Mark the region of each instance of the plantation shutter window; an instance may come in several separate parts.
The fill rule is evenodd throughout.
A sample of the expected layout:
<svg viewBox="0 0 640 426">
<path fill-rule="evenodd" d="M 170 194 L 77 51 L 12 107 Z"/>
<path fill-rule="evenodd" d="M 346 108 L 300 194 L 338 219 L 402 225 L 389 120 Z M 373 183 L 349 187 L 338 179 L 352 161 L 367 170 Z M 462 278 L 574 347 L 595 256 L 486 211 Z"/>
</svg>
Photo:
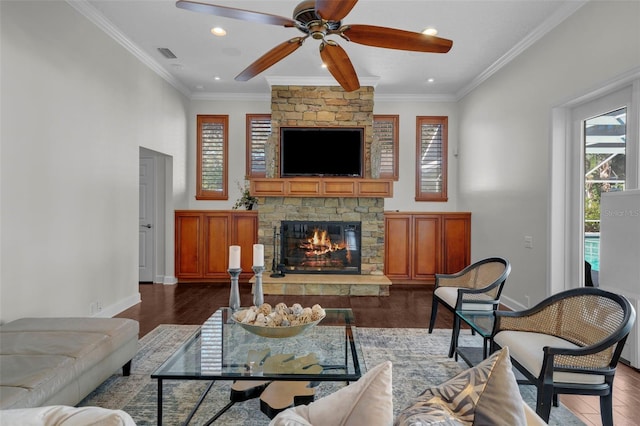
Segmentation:
<svg viewBox="0 0 640 426">
<path fill-rule="evenodd" d="M 373 122 L 373 129 L 374 137 L 379 138 L 381 157 L 380 162 L 380 178 L 398 180 L 399 176 L 398 168 L 398 131 L 399 115 L 374 115 Z"/>
<path fill-rule="evenodd" d="M 416 148 L 416 201 L 447 201 L 447 117 L 417 117 L 416 122 L 416 131 L 417 135 Z"/>
<path fill-rule="evenodd" d="M 246 151 L 247 155 L 246 162 L 246 173 L 247 177 L 266 177 L 266 145 L 271 135 L 271 118 L 270 114 L 247 114 L 246 119 Z"/>
<path fill-rule="evenodd" d="M 228 193 L 227 182 L 228 160 L 227 156 L 228 148 L 228 116 L 224 115 L 197 115 L 197 187 L 196 198 L 206 200 L 224 200 L 228 199 Z"/>
</svg>

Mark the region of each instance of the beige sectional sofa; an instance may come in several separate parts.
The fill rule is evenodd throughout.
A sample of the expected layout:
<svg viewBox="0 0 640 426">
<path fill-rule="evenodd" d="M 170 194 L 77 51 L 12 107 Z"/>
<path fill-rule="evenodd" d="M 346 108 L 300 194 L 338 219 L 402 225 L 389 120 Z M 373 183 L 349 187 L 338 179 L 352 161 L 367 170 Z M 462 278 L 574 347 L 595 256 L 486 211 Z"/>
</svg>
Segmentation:
<svg viewBox="0 0 640 426">
<path fill-rule="evenodd" d="M 125 376 L 129 374 L 132 359 L 137 351 L 139 325 L 137 321 L 118 318 L 24 318 L 0 326 L 0 409 L 38 407 L 49 405 L 75 405 L 121 367 Z"/>
</svg>

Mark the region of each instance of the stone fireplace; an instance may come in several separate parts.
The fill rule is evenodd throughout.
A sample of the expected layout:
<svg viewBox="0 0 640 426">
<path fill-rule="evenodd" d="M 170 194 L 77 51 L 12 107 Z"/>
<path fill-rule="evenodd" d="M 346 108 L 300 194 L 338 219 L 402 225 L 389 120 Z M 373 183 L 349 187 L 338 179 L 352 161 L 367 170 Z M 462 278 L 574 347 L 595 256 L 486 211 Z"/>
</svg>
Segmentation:
<svg viewBox="0 0 640 426">
<path fill-rule="evenodd" d="M 384 198 L 364 197 L 320 197 L 302 196 L 260 196 L 258 204 L 258 239 L 265 247 L 265 263 L 269 273 L 275 254 L 281 255 L 279 235 L 283 221 L 336 222 L 360 223 L 360 266 L 355 271 L 351 269 L 319 276 L 326 281 L 338 282 L 344 274 L 344 283 L 357 283 L 358 278 L 366 279 L 366 285 L 376 281 L 375 294 L 387 294 L 390 281 L 384 277 Z M 341 87 L 315 86 L 272 86 L 271 135 L 280 135 L 280 126 L 297 127 L 321 126 L 326 127 L 360 127 L 364 129 L 364 178 L 371 178 L 370 149 L 373 138 L 373 87 L 363 87 L 356 91 L 346 93 Z M 274 140 L 273 164 L 267 164 L 268 176 L 279 177 L 279 140 Z M 288 289 L 281 294 L 327 294 L 315 288 L 311 290 L 293 290 L 290 283 Z M 286 275 L 298 283 L 317 275 L 308 270 L 302 273 Z M 265 292 L 270 284 L 265 282 Z"/>
</svg>

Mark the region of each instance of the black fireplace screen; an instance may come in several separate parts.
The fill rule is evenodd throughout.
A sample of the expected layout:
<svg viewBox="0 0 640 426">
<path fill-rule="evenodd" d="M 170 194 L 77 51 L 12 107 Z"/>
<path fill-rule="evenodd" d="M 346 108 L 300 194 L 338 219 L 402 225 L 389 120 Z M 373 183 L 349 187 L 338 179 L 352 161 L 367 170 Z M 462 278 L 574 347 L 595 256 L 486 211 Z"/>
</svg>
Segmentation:
<svg viewBox="0 0 640 426">
<path fill-rule="evenodd" d="M 360 274 L 361 266 L 361 222 L 323 221 L 281 221 L 281 261 L 287 273 L 350 274 Z"/>
</svg>

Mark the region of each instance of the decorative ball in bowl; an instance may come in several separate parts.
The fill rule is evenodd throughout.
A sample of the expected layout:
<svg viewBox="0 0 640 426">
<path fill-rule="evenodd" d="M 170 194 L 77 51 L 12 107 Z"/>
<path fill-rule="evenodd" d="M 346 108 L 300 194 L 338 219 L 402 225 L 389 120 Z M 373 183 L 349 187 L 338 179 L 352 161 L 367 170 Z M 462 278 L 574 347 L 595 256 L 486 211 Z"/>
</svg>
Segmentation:
<svg viewBox="0 0 640 426">
<path fill-rule="evenodd" d="M 276 338 L 283 338 L 295 336 L 315 326 L 324 318 L 326 314 L 323 308 L 317 304 L 312 307 L 303 308 L 300 304 L 294 304 L 290 307 L 283 303 L 279 303 L 273 308 L 267 302 L 257 307 L 253 306 L 236 312 L 230 318 L 246 330 L 252 333 L 263 337 Z"/>
</svg>

